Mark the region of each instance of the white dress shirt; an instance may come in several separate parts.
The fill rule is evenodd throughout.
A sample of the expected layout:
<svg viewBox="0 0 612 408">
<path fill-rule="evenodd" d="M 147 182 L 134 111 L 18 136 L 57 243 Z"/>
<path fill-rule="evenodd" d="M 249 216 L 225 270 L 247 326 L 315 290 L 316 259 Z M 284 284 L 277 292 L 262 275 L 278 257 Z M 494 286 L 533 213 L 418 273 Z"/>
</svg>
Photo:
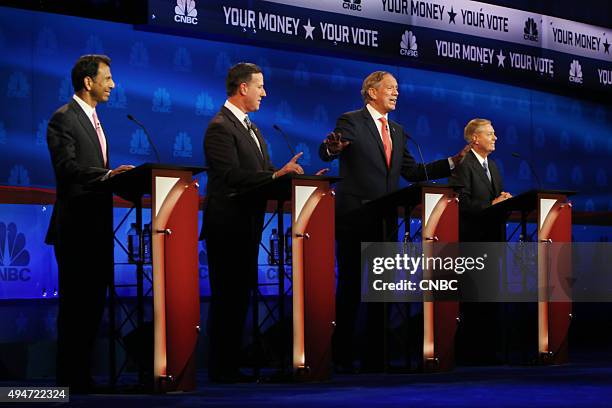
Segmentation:
<svg viewBox="0 0 612 408">
<path fill-rule="evenodd" d="M 390 128 L 388 124 L 388 114 L 384 114 L 384 115 L 379 112 L 369 104 L 368 105 L 367 103 L 366 108 L 372 117 L 374 121 L 378 131 L 380 137 L 382 142 L 382 123 L 379 118 L 384 118 L 387 122 L 387 129 L 389 136 L 392 147 L 391 131 Z"/>
<path fill-rule="evenodd" d="M 95 131 L 97 123 L 94 123 L 93 116 L 94 111 L 95 113 L 95 108 L 92 107 L 75 94 L 74 93 L 73 98 L 79 105 L 83 110 L 86 115 L 92 124 L 94 128 Z M 104 134 L 103 129 L 102 132 Z"/>
<path fill-rule="evenodd" d="M 366 104 L 366 108 L 372 117 L 375 123 L 380 137 L 382 142 L 382 123 L 380 120 L 381 117 L 384 117 L 387 121 L 387 126 L 391 142 L 391 147 L 392 145 L 391 130 L 388 124 L 388 114 L 384 114 L 384 115 L 379 112 L 369 104 Z M 451 170 L 453 170 L 455 166 L 453 161 L 451 157 L 447 158 Z"/>
<path fill-rule="evenodd" d="M 100 129 L 106 142 L 106 138 L 101 124 L 96 124 L 93 118 L 93 113 L 95 112 L 95 108 L 92 107 L 75 94 L 74 93 L 73 98 L 76 101 L 90 121 L 95 132 L 97 125 L 100 125 Z M 109 178 L 111 173 L 110 169 L 104 176 L 101 180 L 105 180 Z"/>
<path fill-rule="evenodd" d="M 233 104 L 227 99 L 224 104 L 225 107 L 230 110 L 239 121 L 249 132 L 249 133 L 255 142 L 259 149 L 260 153 L 263 154 L 260 143 L 253 131 L 247 128 L 245 121 L 245 117 L 249 116 Z"/>
<path fill-rule="evenodd" d="M 488 166 L 488 162 L 486 158 L 484 158 L 477 153 L 474 149 L 471 149 L 472 153 L 473 152 L 477 159 L 480 165 L 482 166 L 484 162 L 487 162 L 487 168 Z"/>
</svg>

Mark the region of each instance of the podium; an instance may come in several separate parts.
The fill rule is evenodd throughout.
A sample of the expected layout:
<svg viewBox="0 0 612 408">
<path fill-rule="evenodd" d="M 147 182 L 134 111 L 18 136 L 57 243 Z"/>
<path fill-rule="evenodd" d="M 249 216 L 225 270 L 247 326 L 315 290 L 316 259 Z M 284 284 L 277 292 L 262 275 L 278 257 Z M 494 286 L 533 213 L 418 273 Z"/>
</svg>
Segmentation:
<svg viewBox="0 0 612 408">
<path fill-rule="evenodd" d="M 292 297 L 293 311 L 292 322 L 293 326 L 292 373 L 296 379 L 308 381 L 318 381 L 330 378 L 331 372 L 331 340 L 335 317 L 335 283 L 334 260 L 335 251 L 334 212 L 334 196 L 330 185 L 339 179 L 335 177 L 294 175 L 288 174 L 236 195 L 235 198 L 241 200 L 256 199 L 276 201 L 278 214 L 279 253 L 284 255 L 284 231 L 283 208 L 285 202 L 291 202 L 292 249 Z M 279 313 L 282 321 L 285 315 L 284 306 L 285 289 L 284 284 L 285 273 L 284 262 L 279 262 Z"/>
<path fill-rule="evenodd" d="M 536 225 L 538 248 L 538 285 L 540 289 L 538 305 L 538 351 L 539 359 L 542 364 L 560 364 L 568 362 L 568 332 L 571 321 L 572 301 L 548 301 L 548 291 L 549 282 L 558 278 L 557 274 L 562 274 L 564 279 L 569 278 L 571 262 L 566 259 L 560 262 L 557 258 L 551 265 L 547 264 L 548 252 L 548 243 L 572 241 L 572 204 L 567 200 L 569 196 L 574 195 L 575 191 L 553 190 L 530 190 L 486 209 L 484 212 L 494 215 L 507 215 L 512 212 L 518 211 L 521 215 L 521 235 L 523 240 L 527 238 L 527 218 L 530 213 L 536 211 Z"/>
<path fill-rule="evenodd" d="M 458 200 L 454 188 L 447 185 L 431 183 L 417 183 L 367 203 L 357 210 L 364 216 L 393 212 L 396 221 L 398 209 L 403 209 L 405 225 L 410 225 L 410 215 L 417 206 L 421 205 L 421 234 L 424 254 L 429 257 L 434 255 L 428 243 L 441 242 L 458 242 Z M 459 314 L 459 303 L 454 301 L 423 301 L 423 329 L 422 362 L 424 371 L 447 371 L 454 368 L 454 340 Z M 395 226 L 388 225 L 389 221 L 384 216 L 383 223 L 383 236 L 388 240 L 395 240 L 395 237 L 390 236 L 390 232 L 395 231 Z M 388 353 L 385 352 L 385 368 L 389 365 Z M 424 276 L 428 273 L 424 270 Z"/>
<path fill-rule="evenodd" d="M 100 186 L 134 203 L 138 230 L 142 232 L 142 199 L 144 195 L 151 194 L 151 223 L 153 307 L 153 387 L 156 392 L 189 391 L 196 388 L 196 350 L 200 321 L 200 307 L 197 257 L 199 196 L 198 185 L 192 176 L 204 170 L 200 168 L 147 163 L 102 182 Z M 144 255 L 143 234 L 140 234 L 140 256 L 137 265 L 137 327 L 142 329 L 144 322 L 143 266 Z M 115 374 L 114 350 L 111 346 L 111 373 Z M 114 330 L 114 310 L 110 308 L 111 326 Z M 144 384 L 143 370 L 140 366 L 139 381 Z M 114 297 L 114 286 L 110 292 Z M 111 298 L 111 308 L 115 299 Z"/>
</svg>

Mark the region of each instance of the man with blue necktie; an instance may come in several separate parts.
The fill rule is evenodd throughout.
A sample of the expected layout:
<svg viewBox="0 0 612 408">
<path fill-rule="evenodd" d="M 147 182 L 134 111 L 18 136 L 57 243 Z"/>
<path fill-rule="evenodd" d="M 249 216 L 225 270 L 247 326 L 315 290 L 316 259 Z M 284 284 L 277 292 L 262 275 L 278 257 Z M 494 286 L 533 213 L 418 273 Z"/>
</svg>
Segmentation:
<svg viewBox="0 0 612 408">
<path fill-rule="evenodd" d="M 503 181 L 496 164 L 489 156 L 495 151 L 497 136 L 490 120 L 477 118 L 469 121 L 464 129 L 464 138 L 471 148 L 449 179 L 450 184 L 458 186 L 460 218 L 459 223 L 459 237 L 461 242 L 496 242 L 505 241 L 505 219 L 483 215 L 482 211 L 513 196 L 503 190 Z M 460 304 L 461 314 L 461 321 L 456 337 L 458 362 L 466 364 L 495 364 L 503 361 L 503 348 L 502 344 L 503 332 L 500 321 L 509 321 L 506 318 L 502 319 L 502 308 L 497 304 L 489 305 L 476 302 L 464 302 Z M 487 274 L 488 279 L 495 280 L 495 274 Z M 487 286 L 484 282 L 479 281 L 479 284 Z M 492 283 L 494 288 L 498 283 Z"/>
<path fill-rule="evenodd" d="M 449 181 L 452 184 L 460 186 L 459 195 L 460 221 L 459 232 L 460 240 L 464 242 L 495 242 L 504 240 L 503 230 L 499 223 L 483 218 L 481 211 L 495 204 L 512 197 L 510 193 L 503 191 L 503 181 L 495 163 L 489 156 L 495 149 L 496 135 L 491 120 L 476 118 L 469 121 L 464 130 L 464 138 L 471 148 L 461 163 L 455 170 Z"/>
</svg>

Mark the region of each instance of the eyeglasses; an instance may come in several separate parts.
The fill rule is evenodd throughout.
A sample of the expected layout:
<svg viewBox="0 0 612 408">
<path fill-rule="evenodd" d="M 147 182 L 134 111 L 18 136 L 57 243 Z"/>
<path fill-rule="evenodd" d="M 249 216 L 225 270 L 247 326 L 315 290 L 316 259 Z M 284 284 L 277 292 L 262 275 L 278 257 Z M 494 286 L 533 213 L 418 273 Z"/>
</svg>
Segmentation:
<svg viewBox="0 0 612 408">
<path fill-rule="evenodd" d="M 489 137 L 495 136 L 497 134 L 494 132 L 485 132 L 481 131 L 479 132 L 475 132 L 478 133 L 483 134 Z"/>
</svg>

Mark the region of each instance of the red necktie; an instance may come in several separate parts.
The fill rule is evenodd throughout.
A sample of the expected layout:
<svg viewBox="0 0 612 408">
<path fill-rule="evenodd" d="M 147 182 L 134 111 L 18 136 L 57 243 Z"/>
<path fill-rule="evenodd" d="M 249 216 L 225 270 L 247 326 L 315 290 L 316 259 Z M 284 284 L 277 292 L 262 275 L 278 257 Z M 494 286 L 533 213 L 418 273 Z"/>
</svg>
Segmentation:
<svg viewBox="0 0 612 408">
<path fill-rule="evenodd" d="M 392 150 L 391 141 L 387 124 L 387 118 L 381 117 L 378 119 L 381 121 L 382 125 L 381 131 L 383 144 L 388 168 L 390 168 L 391 160 L 391 154 Z"/>
<path fill-rule="evenodd" d="M 98 137 L 102 153 L 104 162 L 104 165 L 107 165 L 106 147 L 106 140 L 99 121 L 96 112 L 94 111 L 92 115 L 94 121 L 95 127 L 96 132 Z"/>
</svg>

